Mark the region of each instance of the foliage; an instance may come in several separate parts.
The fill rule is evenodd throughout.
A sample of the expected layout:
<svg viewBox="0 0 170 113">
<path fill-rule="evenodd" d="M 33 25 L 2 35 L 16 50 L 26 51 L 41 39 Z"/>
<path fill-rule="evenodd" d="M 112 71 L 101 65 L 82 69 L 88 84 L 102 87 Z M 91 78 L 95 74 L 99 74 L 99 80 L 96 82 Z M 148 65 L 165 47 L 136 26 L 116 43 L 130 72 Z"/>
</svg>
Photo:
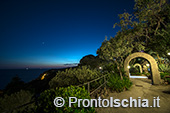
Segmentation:
<svg viewBox="0 0 170 113">
<path fill-rule="evenodd" d="M 125 58 L 130 54 L 134 52 L 145 51 L 145 52 L 152 51 L 156 52 L 157 55 L 160 54 L 162 58 L 163 56 L 166 57 L 170 58 L 167 54 L 170 50 L 170 37 L 169 39 L 170 33 L 170 6 L 167 2 L 166 0 L 135 0 L 134 13 L 135 14 L 130 14 L 126 12 L 122 13 L 124 14 L 119 14 L 120 20 L 119 22 L 114 24 L 114 28 L 117 26 L 121 28 L 121 30 L 117 33 L 115 37 L 104 41 L 101 46 L 96 53 L 100 56 L 99 57 L 107 61 L 115 62 L 119 71 L 122 80 L 122 73 L 120 69 L 124 66 L 123 65 Z"/>
<path fill-rule="evenodd" d="M 170 72 L 170 65 L 168 64 L 158 64 L 159 71 L 162 72 Z"/>
<path fill-rule="evenodd" d="M 51 80 L 49 83 L 50 87 L 54 88 L 57 87 L 63 87 L 71 85 L 76 85 L 84 83 L 99 77 L 100 76 L 100 72 L 99 71 L 95 69 L 91 69 L 87 66 L 83 66 L 81 67 L 72 69 L 72 68 L 64 70 L 66 71 L 61 71 L 57 72 L 56 76 L 52 79 Z"/>
<path fill-rule="evenodd" d="M 132 83 L 129 79 L 130 78 L 124 77 L 122 81 L 120 77 L 121 76 L 119 76 L 116 74 L 110 74 L 110 76 L 109 80 L 107 84 L 111 89 L 111 90 L 119 92 L 121 92 L 127 89 L 127 90 L 131 87 Z"/>
<path fill-rule="evenodd" d="M 143 73 L 137 72 L 135 73 L 131 73 L 131 75 L 141 75 Z"/>
<path fill-rule="evenodd" d="M 145 73 L 145 75 L 149 77 L 150 76 L 151 78 L 151 74 L 149 73 Z"/>
<path fill-rule="evenodd" d="M 154 40 L 152 40 L 152 42 L 148 44 L 149 48 L 150 48 L 162 57 L 166 58 L 166 56 L 169 60 L 170 58 L 167 54 L 169 51 L 170 53 L 170 45 L 169 41 L 170 43 L 170 37 L 169 39 L 170 35 L 170 25 L 169 23 L 165 29 L 161 29 L 159 33 L 160 34 L 158 34 L 154 36 Z M 160 61 L 160 58 L 159 59 Z"/>
<path fill-rule="evenodd" d="M 121 71 L 123 76 L 127 76 L 124 74 L 126 74 L 124 70 L 124 68 L 120 68 L 120 69 L 117 68 L 117 64 L 113 63 L 115 62 L 111 63 L 112 62 L 108 63 L 108 64 L 104 66 L 103 71 L 103 72 L 107 74 L 107 73 L 111 74 L 115 73 L 113 74 L 119 75 L 119 71 Z"/>
<path fill-rule="evenodd" d="M 166 80 L 170 85 L 170 78 L 166 78 L 166 76 L 170 76 L 170 72 L 161 72 L 160 75 L 162 80 L 163 78 L 165 82 Z"/>
<path fill-rule="evenodd" d="M 162 72 L 160 73 L 161 79 L 165 79 L 165 76 L 169 76 L 170 74 L 170 73 L 166 72 Z"/>
<path fill-rule="evenodd" d="M 82 106 L 78 107 L 78 103 L 76 103 L 70 107 L 69 106 L 69 97 L 77 97 L 79 99 L 90 99 L 90 97 L 88 93 L 85 89 L 85 87 L 80 88 L 82 87 L 68 86 L 70 87 L 65 87 L 67 88 L 62 87 L 54 89 L 46 90 L 42 93 L 41 94 L 39 98 L 38 105 L 36 107 L 36 112 L 41 113 L 80 113 L 78 112 L 87 113 L 93 113 L 95 112 L 94 108 L 90 107 L 83 107 L 81 103 L 81 105 Z M 65 105 L 62 107 L 55 107 L 53 103 L 53 102 L 56 97 L 60 97 L 64 98 L 65 101 Z"/>
<path fill-rule="evenodd" d="M 145 43 L 144 46 L 148 49 L 146 50 L 151 50 L 155 52 L 161 56 L 167 57 L 167 54 L 170 50 L 169 45 L 170 45 L 169 41 L 170 43 L 169 35 L 170 37 L 170 6 L 167 1 L 168 0 L 135 0 L 134 15 L 135 20 L 137 20 L 138 21 L 135 27 L 133 27 L 135 35 L 137 36 L 140 41 Z M 162 46 L 163 45 L 165 46 Z"/>
<path fill-rule="evenodd" d="M 96 57 L 93 55 L 87 55 L 83 57 L 80 61 L 79 67 L 80 66 L 86 66 L 84 65 L 88 66 L 88 65 L 93 69 L 100 67 L 102 63 L 102 61 L 97 55 Z"/>
<path fill-rule="evenodd" d="M 166 15 L 170 14 L 169 11 L 168 5 L 166 0 L 135 0 L 136 3 L 135 4 L 134 11 L 135 9 L 135 18 L 137 18 L 139 22 L 138 23 L 135 29 L 137 29 L 135 33 L 139 36 L 139 37 L 144 38 L 146 45 L 147 45 L 158 39 L 155 36 L 159 34 L 162 29 L 166 29 L 167 25 L 169 22 L 169 17 Z M 151 45 L 150 47 L 149 45 L 150 49 L 152 49 Z M 154 51 L 156 51 L 155 49 Z"/>
<path fill-rule="evenodd" d="M 97 53 L 101 59 L 105 60 L 109 62 L 114 62 L 117 66 L 117 70 L 118 68 L 121 77 L 122 79 L 122 73 L 121 68 L 123 68 L 124 57 L 128 55 L 128 54 L 132 52 L 133 45 L 130 43 L 128 42 L 130 41 L 125 40 L 126 37 L 121 34 L 121 32 L 116 36 L 118 37 L 112 38 L 108 41 L 103 42 L 101 47 L 98 49 Z"/>
<path fill-rule="evenodd" d="M 4 91 L 6 94 L 10 94 L 20 91 L 23 87 L 25 83 L 23 82 L 25 81 L 20 80 L 22 79 L 17 76 L 16 76 L 14 77 L 13 77 L 10 83 L 8 83 L 4 90 Z"/>
<path fill-rule="evenodd" d="M 117 69 L 117 65 L 114 63 L 110 63 L 106 64 L 103 68 L 103 72 L 112 73 L 118 73 L 119 71 Z"/>
<path fill-rule="evenodd" d="M 20 108 L 14 109 L 15 108 L 30 102 L 32 101 L 32 98 L 33 94 L 32 94 L 28 91 L 21 90 L 21 91 L 15 93 L 10 95 L 4 95 L 4 97 L 2 98 L 0 98 L 0 112 L 4 112 L 7 111 L 11 113 L 22 113 L 20 112 L 25 113 L 32 112 L 33 108 L 34 110 L 34 105 L 32 104 L 25 106 Z"/>
<path fill-rule="evenodd" d="M 132 67 L 132 65 L 130 69 L 131 75 L 132 73 L 141 74 L 138 67 Z"/>
<path fill-rule="evenodd" d="M 165 81 L 169 82 L 167 83 L 170 84 L 170 78 L 166 78 Z"/>
</svg>

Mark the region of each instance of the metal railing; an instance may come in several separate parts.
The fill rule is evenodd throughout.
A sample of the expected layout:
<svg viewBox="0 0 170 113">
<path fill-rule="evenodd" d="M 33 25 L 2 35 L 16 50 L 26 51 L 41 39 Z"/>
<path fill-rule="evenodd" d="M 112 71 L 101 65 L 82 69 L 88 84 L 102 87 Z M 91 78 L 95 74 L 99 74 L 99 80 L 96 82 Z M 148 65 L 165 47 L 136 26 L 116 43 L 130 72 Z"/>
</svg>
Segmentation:
<svg viewBox="0 0 170 113">
<path fill-rule="evenodd" d="M 84 83 L 77 86 L 83 86 L 87 85 L 87 88 L 88 92 L 90 95 L 94 93 L 95 92 L 104 85 L 107 85 L 105 84 L 109 81 L 106 80 L 106 78 L 108 75 L 109 74 L 105 75 L 104 75 L 100 77 L 85 83 Z M 95 82 L 98 80 L 102 79 L 103 77 L 104 79 L 104 83 L 100 85 L 100 86 L 96 88 L 91 92 L 90 91 L 90 83 Z"/>
<path fill-rule="evenodd" d="M 94 93 L 95 92 L 104 85 L 107 85 L 105 84 L 109 81 L 106 80 L 106 78 L 108 75 L 109 74 L 105 75 L 104 75 L 100 77 L 85 83 L 78 85 L 79 87 L 82 86 L 88 85 L 88 92 L 90 95 Z M 102 79 L 103 77 L 104 79 L 104 83 L 100 85 L 100 86 L 96 88 L 91 92 L 90 91 L 90 83 L 92 83 L 98 80 Z M 11 110 L 4 111 L 3 113 L 11 113 L 13 110 L 21 108 L 34 103 L 37 101 L 32 101 L 30 102 L 16 107 Z"/>
</svg>

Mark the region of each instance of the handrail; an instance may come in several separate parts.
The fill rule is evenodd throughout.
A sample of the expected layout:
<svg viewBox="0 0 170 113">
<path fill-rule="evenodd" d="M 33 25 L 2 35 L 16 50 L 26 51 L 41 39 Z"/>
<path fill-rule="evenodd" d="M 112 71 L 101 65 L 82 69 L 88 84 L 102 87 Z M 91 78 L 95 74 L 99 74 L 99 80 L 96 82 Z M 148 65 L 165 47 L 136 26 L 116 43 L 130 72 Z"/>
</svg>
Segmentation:
<svg viewBox="0 0 170 113">
<path fill-rule="evenodd" d="M 98 80 L 99 79 L 104 77 L 108 75 L 104 75 L 100 77 L 90 81 L 79 85 L 77 86 L 83 86 L 87 84 Z"/>
<path fill-rule="evenodd" d="M 108 82 L 107 80 L 106 82 L 105 82 L 102 84 L 97 88 L 90 93 L 90 95 L 97 91 L 98 89 Z"/>
<path fill-rule="evenodd" d="M 108 80 L 107 82 L 105 77 L 109 75 L 107 74 L 105 75 L 104 75 L 100 77 L 85 83 L 78 85 L 79 86 L 83 86 L 88 84 L 88 92 L 90 95 L 97 91 L 97 90 L 108 82 Z M 103 78 L 104 78 L 104 83 L 100 85 L 100 86 L 95 89 L 90 93 L 90 83 L 91 83 L 100 79 Z M 35 102 L 37 101 L 32 101 L 30 102 L 29 102 L 25 104 L 18 106 L 13 109 L 8 111 L 4 111 L 3 113 L 10 112 L 14 110 L 15 109 L 16 109 L 26 106 Z"/>
<path fill-rule="evenodd" d="M 109 75 L 107 74 L 105 75 L 104 75 L 100 77 L 85 83 L 79 85 L 77 86 L 81 86 L 88 85 L 88 92 L 90 95 L 97 91 L 97 90 L 108 82 L 108 80 L 107 82 L 105 77 Z M 90 91 L 90 83 L 91 83 L 100 79 L 103 78 L 104 78 L 104 83 L 102 84 L 91 92 Z"/>
</svg>

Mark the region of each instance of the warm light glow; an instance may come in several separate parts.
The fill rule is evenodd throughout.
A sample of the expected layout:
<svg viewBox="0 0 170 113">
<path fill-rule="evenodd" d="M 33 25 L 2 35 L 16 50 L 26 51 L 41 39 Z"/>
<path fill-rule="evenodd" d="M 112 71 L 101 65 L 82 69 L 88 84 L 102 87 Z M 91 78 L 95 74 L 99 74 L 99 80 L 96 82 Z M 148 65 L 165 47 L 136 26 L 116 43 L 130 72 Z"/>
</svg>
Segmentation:
<svg viewBox="0 0 170 113">
<path fill-rule="evenodd" d="M 41 80 L 43 80 L 47 74 L 45 73 L 41 78 Z"/>
<path fill-rule="evenodd" d="M 149 67 L 151 65 L 147 64 L 145 65 Z"/>
<path fill-rule="evenodd" d="M 170 52 L 167 54 L 170 55 Z"/>
<path fill-rule="evenodd" d="M 130 66 L 127 66 L 128 69 L 130 69 Z"/>
<path fill-rule="evenodd" d="M 102 69 L 102 67 L 99 67 L 99 69 Z"/>
</svg>

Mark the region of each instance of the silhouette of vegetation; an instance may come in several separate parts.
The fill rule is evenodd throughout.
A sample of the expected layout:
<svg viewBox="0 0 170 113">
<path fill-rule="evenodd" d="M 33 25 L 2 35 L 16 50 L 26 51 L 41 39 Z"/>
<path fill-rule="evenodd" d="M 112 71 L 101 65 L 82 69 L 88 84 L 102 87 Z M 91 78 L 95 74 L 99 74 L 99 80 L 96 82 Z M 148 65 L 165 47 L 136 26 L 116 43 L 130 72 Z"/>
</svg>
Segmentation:
<svg viewBox="0 0 170 113">
<path fill-rule="evenodd" d="M 32 112 L 32 111 L 34 108 L 34 104 L 29 104 L 31 105 L 20 107 L 22 108 L 16 108 L 32 101 L 33 94 L 28 91 L 21 90 L 21 91 L 14 93 L 10 95 L 4 95 L 4 96 L 0 98 L 0 111 L 1 113 L 5 112 L 10 113 L 28 113 Z"/>
<path fill-rule="evenodd" d="M 24 84 L 25 85 L 24 81 L 20 80 L 22 79 L 17 76 L 16 76 L 14 77 L 13 77 L 10 83 L 8 83 L 4 90 L 4 91 L 6 94 L 10 94 L 20 91 L 22 89 L 23 89 Z"/>
<path fill-rule="evenodd" d="M 51 80 L 49 83 L 49 84 L 51 88 L 60 87 L 65 87 L 71 85 L 77 85 L 82 84 L 89 81 L 99 77 L 101 76 L 101 74 L 98 70 L 94 69 L 89 68 L 91 67 L 85 66 L 81 66 L 83 67 L 73 68 L 75 69 L 69 68 L 71 69 L 66 69 L 65 71 L 61 71 L 57 72 L 56 76 L 52 79 Z"/>
<path fill-rule="evenodd" d="M 99 68 L 102 64 L 103 63 L 105 62 L 97 56 L 91 55 L 87 55 L 83 57 L 80 61 L 79 67 L 80 66 L 86 66 L 84 65 L 88 66 L 89 65 L 92 69 Z"/>
</svg>

